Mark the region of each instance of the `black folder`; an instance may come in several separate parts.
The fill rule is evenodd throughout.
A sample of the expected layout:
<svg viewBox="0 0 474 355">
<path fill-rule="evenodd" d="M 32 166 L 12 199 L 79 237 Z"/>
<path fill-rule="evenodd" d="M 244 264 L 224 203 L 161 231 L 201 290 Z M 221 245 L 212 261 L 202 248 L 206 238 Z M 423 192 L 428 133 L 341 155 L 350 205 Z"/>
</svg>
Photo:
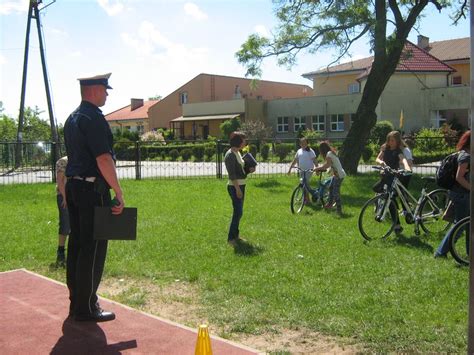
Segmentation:
<svg viewBox="0 0 474 355">
<path fill-rule="evenodd" d="M 94 239 L 99 240 L 136 240 L 137 216 L 137 208 L 125 207 L 120 215 L 113 215 L 111 211 L 111 207 L 95 207 L 94 216 L 94 232 L 93 230 Z"/>
<path fill-rule="evenodd" d="M 244 170 L 246 174 L 249 174 L 250 170 L 250 168 L 253 168 L 257 166 L 257 162 L 256 160 L 251 153 L 245 153 L 242 158 L 244 162 Z"/>
</svg>

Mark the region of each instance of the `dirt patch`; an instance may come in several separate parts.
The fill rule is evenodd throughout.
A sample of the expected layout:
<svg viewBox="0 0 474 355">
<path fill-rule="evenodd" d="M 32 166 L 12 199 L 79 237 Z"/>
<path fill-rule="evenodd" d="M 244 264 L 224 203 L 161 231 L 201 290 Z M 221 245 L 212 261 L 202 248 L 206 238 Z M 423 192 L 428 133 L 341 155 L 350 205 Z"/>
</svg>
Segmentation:
<svg viewBox="0 0 474 355">
<path fill-rule="evenodd" d="M 199 296 L 198 288 L 191 283 L 175 280 L 175 282 L 164 286 L 145 280 L 108 278 L 103 280 L 100 286 L 99 293 L 106 297 L 140 310 L 196 329 L 200 323 L 208 323 L 205 313 L 205 309 L 198 304 Z M 214 335 L 224 334 L 231 340 L 265 352 L 288 352 L 292 354 L 305 354 L 326 353 L 351 354 L 363 352 L 363 347 L 354 345 L 341 345 L 348 342 L 341 339 L 333 338 L 302 328 L 297 330 L 289 329 L 273 329 L 273 332 L 254 335 L 235 333 L 230 334 L 214 324 L 211 329 Z"/>
</svg>

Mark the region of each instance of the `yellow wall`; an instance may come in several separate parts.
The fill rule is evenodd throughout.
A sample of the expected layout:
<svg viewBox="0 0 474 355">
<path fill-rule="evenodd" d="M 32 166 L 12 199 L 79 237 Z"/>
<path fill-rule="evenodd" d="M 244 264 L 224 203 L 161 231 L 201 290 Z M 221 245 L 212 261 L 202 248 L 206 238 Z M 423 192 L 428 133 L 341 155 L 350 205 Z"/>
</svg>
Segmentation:
<svg viewBox="0 0 474 355">
<path fill-rule="evenodd" d="M 349 94 L 349 88 L 348 88 L 350 84 L 357 83 L 356 79 L 360 73 L 354 74 L 336 75 L 328 77 L 324 76 L 320 77 L 315 77 L 313 84 L 313 92 L 314 96 L 344 95 Z"/>
<path fill-rule="evenodd" d="M 196 138 L 202 138 L 203 134 L 203 127 L 201 126 L 208 125 L 209 127 L 209 135 L 214 137 L 218 137 L 221 135 L 219 125 L 225 120 L 211 120 L 209 121 L 196 121 Z M 189 139 L 194 139 L 192 131 L 193 123 L 192 121 L 185 121 L 184 124 L 184 138 Z"/>
<path fill-rule="evenodd" d="M 121 120 L 119 121 L 108 121 L 109 125 L 112 130 L 125 130 L 125 126 L 129 126 L 131 131 L 136 131 L 136 127 L 141 125 L 144 126 L 143 131 L 143 132 L 147 132 L 148 130 L 148 124 L 147 120 L 138 120 L 140 121 L 134 120 Z"/>
<path fill-rule="evenodd" d="M 451 75 L 453 76 L 457 76 L 461 75 L 462 79 L 462 85 L 470 86 L 470 66 L 467 62 L 462 64 L 450 64 L 450 66 L 457 70 L 456 71 L 456 72 Z"/>
</svg>

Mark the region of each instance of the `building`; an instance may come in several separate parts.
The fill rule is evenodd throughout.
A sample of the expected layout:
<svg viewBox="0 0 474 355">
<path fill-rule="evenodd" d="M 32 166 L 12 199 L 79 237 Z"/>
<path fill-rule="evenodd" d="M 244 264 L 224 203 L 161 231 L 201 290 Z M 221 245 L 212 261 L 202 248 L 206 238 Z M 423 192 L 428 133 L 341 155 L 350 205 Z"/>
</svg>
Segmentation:
<svg viewBox="0 0 474 355">
<path fill-rule="evenodd" d="M 376 111 L 379 120 L 389 120 L 398 128 L 408 132 L 424 127 L 440 127 L 444 122 L 451 123 L 456 122 L 467 127 L 470 104 L 470 38 L 464 38 L 430 43 L 427 37 L 419 36 L 417 45 L 407 41 L 403 54 L 395 72 L 390 79 L 379 101 Z M 313 81 L 313 96 L 299 99 L 287 99 L 269 101 L 267 106 L 268 122 L 275 130 L 277 137 L 294 137 L 298 130 L 308 128 L 321 132 L 324 136 L 333 138 L 344 137 L 350 129 L 352 115 L 356 112 L 373 58 L 370 57 L 303 74 L 305 78 Z M 400 120 L 402 110 L 404 119 Z"/>
<path fill-rule="evenodd" d="M 123 131 L 125 130 L 141 134 L 149 130 L 149 110 L 159 102 L 159 100 L 151 100 L 145 101 L 142 99 L 131 98 L 131 104 L 108 114 L 105 117 L 113 131 Z"/>
<path fill-rule="evenodd" d="M 228 76 L 204 74 L 198 75 L 161 100 L 159 105 L 151 106 L 149 112 L 149 129 L 166 128 L 175 129 L 177 137 L 188 138 L 207 137 L 207 135 L 219 136 L 218 127 L 224 120 L 238 116 L 244 119 L 251 116 L 260 119 L 267 115 L 263 112 L 265 101 L 283 98 L 293 98 L 304 97 L 311 94 L 312 89 L 306 85 L 277 82 L 262 80 L 254 82 L 250 79 Z"/>
</svg>

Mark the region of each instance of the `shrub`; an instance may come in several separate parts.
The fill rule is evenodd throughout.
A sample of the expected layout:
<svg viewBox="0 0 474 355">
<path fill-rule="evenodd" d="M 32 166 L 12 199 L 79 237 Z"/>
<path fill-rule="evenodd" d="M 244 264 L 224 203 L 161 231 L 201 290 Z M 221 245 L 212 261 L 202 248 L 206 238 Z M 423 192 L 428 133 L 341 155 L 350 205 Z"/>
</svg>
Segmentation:
<svg viewBox="0 0 474 355">
<path fill-rule="evenodd" d="M 269 157 L 270 147 L 268 144 L 263 144 L 261 147 L 260 152 L 261 156 L 264 161 L 268 160 Z"/>
<path fill-rule="evenodd" d="M 252 156 L 256 157 L 257 155 L 258 150 L 256 145 L 254 144 L 249 144 L 248 149 L 249 147 L 248 151 L 249 149 L 250 154 L 252 154 Z"/>
<path fill-rule="evenodd" d="M 176 161 L 179 156 L 179 151 L 177 149 L 173 149 L 169 151 L 169 156 L 172 161 Z"/>
<path fill-rule="evenodd" d="M 211 159 L 214 155 L 216 151 L 216 149 L 217 148 L 208 146 L 204 148 L 204 154 L 207 160 L 211 160 Z"/>
<path fill-rule="evenodd" d="M 279 161 L 282 162 L 286 159 L 287 155 L 293 150 L 294 145 L 290 143 L 280 143 L 275 146 L 275 154 L 279 157 Z"/>
<path fill-rule="evenodd" d="M 140 136 L 140 141 L 147 142 L 155 142 L 159 144 L 166 144 L 165 139 L 162 133 L 155 131 L 150 131 L 145 133 Z"/>
<path fill-rule="evenodd" d="M 201 161 L 203 160 L 205 147 L 202 145 L 194 145 L 192 149 L 192 153 L 195 158 L 195 161 Z"/>
<path fill-rule="evenodd" d="M 186 148 L 182 150 L 181 150 L 180 154 L 181 156 L 183 161 L 188 161 L 191 157 L 193 153 L 193 152 L 190 148 Z"/>
<path fill-rule="evenodd" d="M 438 129 L 422 128 L 416 135 L 415 145 L 415 149 L 421 152 L 437 152 L 442 151 L 447 149 L 447 145 L 442 131 Z"/>
<path fill-rule="evenodd" d="M 224 121 L 224 122 L 220 124 L 220 129 L 225 139 L 229 138 L 230 133 L 234 131 L 238 131 L 239 130 L 241 126 L 241 122 L 239 118 L 232 118 L 232 119 Z"/>
<path fill-rule="evenodd" d="M 380 121 L 376 123 L 376 124 L 372 129 L 370 135 L 371 139 L 376 143 L 380 145 L 384 143 L 386 141 L 386 137 L 388 133 L 394 130 L 393 124 L 389 121 Z"/>
<path fill-rule="evenodd" d="M 368 146 L 365 146 L 362 152 L 362 158 L 365 163 L 371 162 L 370 161 L 372 157 L 373 153 L 372 147 L 371 149 L 370 145 L 366 145 Z"/>
</svg>

